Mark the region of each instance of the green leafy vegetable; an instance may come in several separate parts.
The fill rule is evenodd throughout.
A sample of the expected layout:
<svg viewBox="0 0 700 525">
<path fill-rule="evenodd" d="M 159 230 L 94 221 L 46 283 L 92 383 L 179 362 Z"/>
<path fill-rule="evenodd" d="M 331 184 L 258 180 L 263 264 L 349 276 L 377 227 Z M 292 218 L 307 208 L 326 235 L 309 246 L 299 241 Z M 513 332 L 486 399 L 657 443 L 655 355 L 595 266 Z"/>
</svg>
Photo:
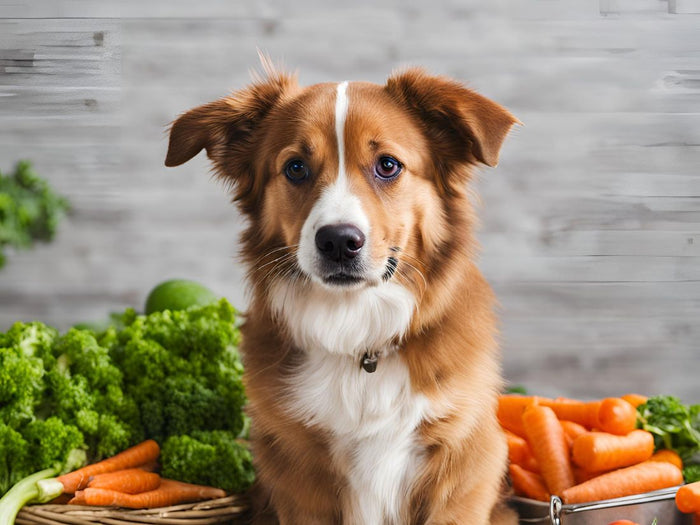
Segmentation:
<svg viewBox="0 0 700 525">
<path fill-rule="evenodd" d="M 0 268 L 4 265 L 6 257 L 4 251 L 7 246 L 11 246 L 17 249 L 30 247 L 35 241 L 49 241 L 53 239 L 60 219 L 69 208 L 68 201 L 54 193 L 47 183 L 34 172 L 29 162 L 23 161 L 18 163 L 13 175 L 4 175 L 0 172 Z"/>
<path fill-rule="evenodd" d="M 237 350 L 240 337 L 235 324 L 235 309 L 224 299 L 207 306 L 178 311 L 155 312 L 147 316 L 135 316 L 131 310 L 126 312 L 122 331 L 108 330 L 101 339 L 110 346 L 113 359 L 124 375 L 125 392 L 140 407 L 141 423 L 147 438 L 152 438 L 162 443 L 168 436 L 188 434 L 196 430 L 226 430 L 238 436 L 244 425 L 243 406 L 246 400 L 241 379 L 243 370 Z"/>
<path fill-rule="evenodd" d="M 208 432 L 196 431 L 191 435 L 175 436 L 168 438 L 163 447 L 161 457 L 163 468 L 163 477 L 172 478 L 191 483 L 213 486 L 232 492 L 240 492 L 248 488 L 254 481 L 254 474 L 252 466 L 252 455 L 247 446 L 230 432 L 222 431 L 212 431 Z"/>
<path fill-rule="evenodd" d="M 28 444 L 29 455 L 37 464 L 52 466 L 61 472 L 64 468 L 67 460 L 76 450 L 82 450 L 83 446 L 83 437 L 80 431 L 72 425 L 65 423 L 58 418 L 52 416 L 45 420 L 35 420 L 28 424 L 23 431 L 23 435 Z M 83 449 L 81 464 L 85 462 L 86 456 Z"/>
<path fill-rule="evenodd" d="M 29 453 L 29 445 L 25 438 L 17 431 L 3 423 L 0 423 L 0 443 L 2 443 L 2 447 L 0 447 L 0 494 L 5 493 L 9 488 L 34 470 Z"/>
<path fill-rule="evenodd" d="M 519 385 L 515 384 L 517 385 L 509 385 L 505 388 L 504 393 L 507 394 L 516 394 L 527 395 L 528 393 L 526 387 L 523 385 Z"/>
<path fill-rule="evenodd" d="M 115 454 L 147 438 L 169 444 L 169 459 L 163 459 L 163 466 L 174 479 L 193 482 L 208 475 L 208 484 L 231 490 L 241 490 L 250 485 L 254 476 L 250 453 L 237 439 L 248 426 L 242 409 L 246 401 L 242 381 L 242 366 L 237 349 L 240 337 L 235 321 L 235 310 L 224 298 L 210 305 L 179 311 L 162 311 L 145 316 L 128 309 L 114 320 L 114 324 L 101 333 L 73 328 L 63 335 L 41 323 L 17 323 L 5 333 L 0 333 L 0 495 L 7 492 L 0 505 L 0 517 L 17 513 L 11 507 L 55 493 L 57 489 L 49 479 L 68 468 L 76 468 L 87 460 L 96 461 Z M 48 481 L 26 484 L 23 480 L 39 470 Z M 9 490 L 16 483 L 25 488 Z M 212 471 L 206 475 L 206 465 L 212 466 Z"/>
<path fill-rule="evenodd" d="M 80 450 L 85 463 L 87 450 L 91 460 L 98 460 L 115 454 L 142 438 L 138 408 L 122 391 L 122 374 L 111 362 L 108 350 L 98 344 L 93 334 L 73 329 L 61 337 L 55 329 L 40 323 L 29 323 L 16 323 L 5 333 L 0 334 L 0 437 L 0 495 L 21 479 L 39 470 L 50 468 L 62 469 L 74 451 Z"/>
<path fill-rule="evenodd" d="M 58 333 L 40 323 L 16 323 L 6 334 L 0 334 L 0 421 L 16 429 L 34 419 L 34 411 L 43 394 L 45 370 L 43 356 L 50 356 L 50 348 Z"/>
<path fill-rule="evenodd" d="M 686 483 L 691 483 L 695 482 L 700 481 L 700 464 L 692 464 L 683 468 L 683 475 Z"/>
<path fill-rule="evenodd" d="M 75 426 L 83 433 L 92 460 L 99 460 L 117 453 L 143 438 L 138 409 L 133 399 L 124 394 L 122 387 L 122 373 L 112 362 L 108 349 L 99 344 L 92 333 L 83 330 L 71 329 L 63 336 L 57 339 L 51 351 L 56 364 L 46 372 L 46 394 L 39 409 L 40 413 L 55 415 Z"/>
<path fill-rule="evenodd" d="M 670 449 L 676 451 L 684 462 L 684 476 L 687 483 L 690 479 L 700 478 L 699 453 L 700 455 L 700 405 L 685 405 L 675 396 L 654 396 L 638 407 L 638 421 L 640 427 L 652 433 L 654 437 L 656 449 Z"/>
</svg>

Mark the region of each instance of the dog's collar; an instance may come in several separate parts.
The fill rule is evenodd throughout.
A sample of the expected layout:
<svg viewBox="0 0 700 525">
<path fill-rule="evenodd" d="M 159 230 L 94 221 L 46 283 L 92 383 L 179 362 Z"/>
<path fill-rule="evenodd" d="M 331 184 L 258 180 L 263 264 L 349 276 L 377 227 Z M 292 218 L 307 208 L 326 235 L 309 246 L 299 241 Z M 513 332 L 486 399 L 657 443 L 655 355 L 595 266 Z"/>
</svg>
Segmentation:
<svg viewBox="0 0 700 525">
<path fill-rule="evenodd" d="M 361 366 L 367 373 L 371 373 L 375 372 L 377 367 L 378 361 L 378 356 L 373 353 L 365 352 L 361 360 Z"/>
<path fill-rule="evenodd" d="M 384 351 L 368 350 L 364 353 L 360 361 L 360 365 L 362 369 L 368 373 L 372 373 L 376 371 L 378 364 L 379 356 L 382 354 L 386 354 L 398 351 L 399 347 L 398 343 L 391 343 Z"/>
</svg>

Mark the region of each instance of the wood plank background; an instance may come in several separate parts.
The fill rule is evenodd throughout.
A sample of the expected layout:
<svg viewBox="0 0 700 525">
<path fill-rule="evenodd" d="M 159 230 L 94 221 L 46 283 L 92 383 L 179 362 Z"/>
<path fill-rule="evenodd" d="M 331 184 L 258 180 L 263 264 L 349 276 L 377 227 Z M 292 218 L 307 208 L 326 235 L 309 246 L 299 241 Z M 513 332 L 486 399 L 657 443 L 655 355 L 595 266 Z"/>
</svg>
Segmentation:
<svg viewBox="0 0 700 525">
<path fill-rule="evenodd" d="M 437 0 L 409 3 L 391 0 L 342 3 L 317 0 L 240 2 L 196 1 L 0 0 L 0 169 L 9 170 L 18 159 L 32 159 L 38 171 L 71 200 L 74 208 L 54 243 L 12 255 L 0 275 L 0 330 L 18 319 L 37 319 L 65 328 L 77 321 L 104 317 L 109 311 L 141 305 L 150 286 L 168 277 L 197 278 L 243 307 L 246 303 L 241 268 L 235 259 L 241 220 L 219 184 L 211 180 L 204 155 L 177 169 L 163 168 L 167 124 L 182 111 L 246 85 L 260 48 L 299 71 L 302 82 L 360 79 L 382 82 L 392 69 L 412 63 L 461 80 L 510 108 L 526 125 L 509 136 L 498 169 L 483 169 L 479 182 L 482 254 L 480 263 L 501 301 L 502 343 L 507 378 L 538 393 L 589 397 L 630 391 L 674 393 L 689 401 L 700 401 L 700 17 L 691 0 L 669 4 L 666 0 Z"/>
</svg>

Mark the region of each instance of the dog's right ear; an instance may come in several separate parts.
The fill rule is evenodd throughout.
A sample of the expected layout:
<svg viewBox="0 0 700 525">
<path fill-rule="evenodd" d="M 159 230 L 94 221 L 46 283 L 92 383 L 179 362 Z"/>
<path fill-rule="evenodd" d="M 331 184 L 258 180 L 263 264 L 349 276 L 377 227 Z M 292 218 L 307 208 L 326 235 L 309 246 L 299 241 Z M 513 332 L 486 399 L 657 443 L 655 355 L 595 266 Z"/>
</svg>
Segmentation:
<svg viewBox="0 0 700 525">
<path fill-rule="evenodd" d="M 227 129 L 236 127 L 236 122 L 240 122 L 232 105 L 227 104 L 228 99 L 224 98 L 195 108 L 183 114 L 171 125 L 168 150 L 165 161 L 166 167 L 173 167 L 183 164 L 199 153 L 202 149 L 206 148 L 208 153 L 214 150 L 217 143 L 226 141 Z"/>
<path fill-rule="evenodd" d="M 180 116 L 171 126 L 168 151 L 165 161 L 165 166 L 172 167 L 185 163 L 204 149 L 214 164 L 215 169 L 219 176 L 237 178 L 241 175 L 239 170 L 248 164 L 245 156 L 251 155 L 251 136 L 274 106 L 278 103 L 285 93 L 297 86 L 297 81 L 295 76 L 268 70 L 267 78 L 258 80 L 246 89 L 234 93 L 229 96 L 193 109 Z"/>
</svg>

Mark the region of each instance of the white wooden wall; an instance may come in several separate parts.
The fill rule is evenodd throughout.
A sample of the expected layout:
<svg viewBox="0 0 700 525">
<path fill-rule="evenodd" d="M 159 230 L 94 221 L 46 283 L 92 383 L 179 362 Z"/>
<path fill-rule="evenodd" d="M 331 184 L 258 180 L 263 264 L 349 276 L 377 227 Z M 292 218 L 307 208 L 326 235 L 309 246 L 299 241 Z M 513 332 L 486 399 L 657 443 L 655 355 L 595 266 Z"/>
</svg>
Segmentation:
<svg viewBox="0 0 700 525">
<path fill-rule="evenodd" d="M 461 80 L 510 108 L 525 124 L 507 140 L 499 168 L 481 170 L 481 266 L 498 293 L 501 305 L 503 351 L 507 378 L 538 393 L 589 397 L 630 391 L 674 393 L 689 401 L 700 401 L 700 13 L 697 0 L 467 0 L 325 2 L 321 0 L 214 1 L 0 0 L 0 169 L 8 171 L 19 158 L 32 159 L 38 171 L 71 200 L 75 208 L 53 244 L 12 255 L 0 275 L 0 330 L 18 319 L 38 319 L 62 327 L 143 302 L 149 287 L 167 277 L 197 278 L 245 307 L 241 267 L 234 259 L 241 220 L 219 184 L 211 180 L 204 155 L 177 169 L 163 168 L 167 124 L 182 111 L 247 84 L 259 47 L 299 71 L 303 83 L 354 78 L 382 82 L 395 67 L 414 63 Z"/>
</svg>

